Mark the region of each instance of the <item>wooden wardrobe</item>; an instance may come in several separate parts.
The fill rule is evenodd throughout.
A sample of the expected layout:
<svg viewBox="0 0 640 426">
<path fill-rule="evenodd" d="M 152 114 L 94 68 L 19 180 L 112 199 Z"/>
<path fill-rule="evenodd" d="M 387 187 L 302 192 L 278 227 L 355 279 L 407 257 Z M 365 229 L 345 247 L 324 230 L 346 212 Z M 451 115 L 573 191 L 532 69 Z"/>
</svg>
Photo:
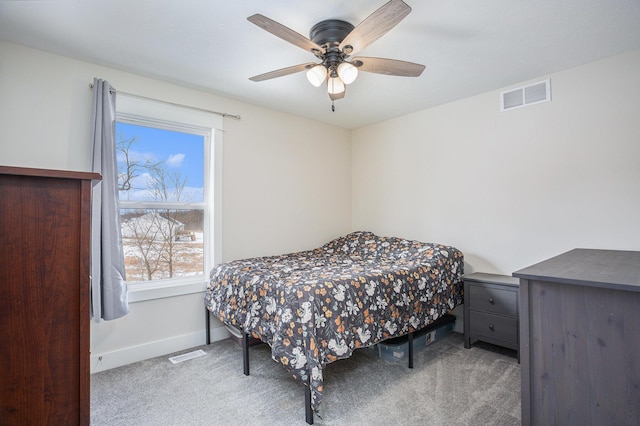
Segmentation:
<svg viewBox="0 0 640 426">
<path fill-rule="evenodd" d="M 100 179 L 99 174 L 9 167 L 0 166 L 0 425 L 36 424 L 41 425 L 88 425 L 90 421 L 89 364 L 90 346 L 90 212 L 92 183 Z"/>
</svg>

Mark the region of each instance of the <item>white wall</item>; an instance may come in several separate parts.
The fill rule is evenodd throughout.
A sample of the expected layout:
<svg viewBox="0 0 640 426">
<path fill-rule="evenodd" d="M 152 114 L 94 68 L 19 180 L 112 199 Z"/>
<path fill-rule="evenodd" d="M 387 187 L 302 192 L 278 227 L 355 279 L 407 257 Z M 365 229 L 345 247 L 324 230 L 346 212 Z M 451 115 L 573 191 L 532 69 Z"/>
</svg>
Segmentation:
<svg viewBox="0 0 640 426">
<path fill-rule="evenodd" d="M 89 171 L 91 162 L 89 145 L 92 93 L 88 86 L 94 77 L 107 79 L 117 90 L 242 116 L 241 120 L 225 119 L 223 154 L 223 260 L 287 252 L 316 247 L 350 230 L 351 213 L 350 152 L 348 131 L 302 118 L 269 110 L 200 91 L 7 43 L 0 41 L 0 165 Z M 205 317 L 202 292 L 178 297 L 131 303 L 131 313 L 122 319 L 91 325 L 92 371 L 194 346 L 204 343 Z M 218 328 L 218 337 L 225 336 Z"/>
<path fill-rule="evenodd" d="M 576 247 L 640 250 L 640 71 L 640 50 L 540 78 L 551 77 L 552 101 L 500 113 L 499 92 L 495 91 L 356 130 L 352 134 L 352 225 L 354 229 L 368 229 L 378 233 L 453 245 L 465 252 L 466 272 L 485 272 L 506 274 Z"/>
</svg>

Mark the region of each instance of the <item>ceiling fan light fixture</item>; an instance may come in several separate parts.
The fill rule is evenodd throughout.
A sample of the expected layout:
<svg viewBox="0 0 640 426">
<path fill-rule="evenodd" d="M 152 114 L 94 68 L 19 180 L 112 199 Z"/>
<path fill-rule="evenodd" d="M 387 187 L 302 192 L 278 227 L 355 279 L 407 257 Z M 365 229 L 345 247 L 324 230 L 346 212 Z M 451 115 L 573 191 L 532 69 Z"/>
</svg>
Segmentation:
<svg viewBox="0 0 640 426">
<path fill-rule="evenodd" d="M 322 65 L 320 64 L 313 67 L 308 70 L 306 75 L 308 80 L 313 86 L 318 87 L 324 82 L 327 76 L 327 69 Z"/>
<path fill-rule="evenodd" d="M 342 62 L 337 68 L 337 72 L 342 81 L 346 84 L 350 84 L 355 81 L 358 75 L 358 70 L 355 66 L 348 62 Z"/>
<path fill-rule="evenodd" d="M 333 77 L 329 78 L 327 83 L 328 93 L 331 94 L 339 94 L 345 91 L 345 85 L 342 80 L 338 77 Z"/>
</svg>

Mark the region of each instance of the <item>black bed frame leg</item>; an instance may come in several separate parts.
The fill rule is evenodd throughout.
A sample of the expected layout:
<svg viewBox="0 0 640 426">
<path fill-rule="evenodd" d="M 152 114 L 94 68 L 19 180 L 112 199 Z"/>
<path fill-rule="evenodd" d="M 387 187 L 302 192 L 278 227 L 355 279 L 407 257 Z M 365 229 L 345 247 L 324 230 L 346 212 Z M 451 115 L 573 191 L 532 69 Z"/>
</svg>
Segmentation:
<svg viewBox="0 0 640 426">
<path fill-rule="evenodd" d="M 243 356 L 243 361 L 244 375 L 249 376 L 249 346 L 248 342 L 249 340 L 249 336 L 247 333 L 243 332 L 242 344 Z"/>
<path fill-rule="evenodd" d="M 305 387 L 305 419 L 307 424 L 312 425 L 314 424 L 314 416 L 313 411 L 311 405 L 311 378 L 309 375 L 309 379 L 307 384 Z"/>
<path fill-rule="evenodd" d="M 413 336 L 413 332 L 408 333 L 408 355 L 409 359 L 408 364 L 408 368 L 413 368 L 414 361 L 414 357 Z"/>
<path fill-rule="evenodd" d="M 208 346 L 211 342 L 210 323 L 210 314 L 209 310 L 205 307 L 206 319 L 206 343 Z"/>
</svg>

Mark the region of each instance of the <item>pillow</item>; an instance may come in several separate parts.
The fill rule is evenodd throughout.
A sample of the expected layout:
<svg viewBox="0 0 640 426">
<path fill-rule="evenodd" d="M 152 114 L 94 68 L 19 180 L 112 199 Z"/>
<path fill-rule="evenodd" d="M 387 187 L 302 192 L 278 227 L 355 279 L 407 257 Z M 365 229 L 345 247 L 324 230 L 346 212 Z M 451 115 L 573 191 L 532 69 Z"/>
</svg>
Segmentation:
<svg viewBox="0 0 640 426">
<path fill-rule="evenodd" d="M 367 242 L 374 241 L 380 238 L 371 232 L 365 231 L 356 231 L 333 240 L 323 246 L 322 249 L 329 253 L 347 255 L 361 255 L 365 246 Z"/>
</svg>

